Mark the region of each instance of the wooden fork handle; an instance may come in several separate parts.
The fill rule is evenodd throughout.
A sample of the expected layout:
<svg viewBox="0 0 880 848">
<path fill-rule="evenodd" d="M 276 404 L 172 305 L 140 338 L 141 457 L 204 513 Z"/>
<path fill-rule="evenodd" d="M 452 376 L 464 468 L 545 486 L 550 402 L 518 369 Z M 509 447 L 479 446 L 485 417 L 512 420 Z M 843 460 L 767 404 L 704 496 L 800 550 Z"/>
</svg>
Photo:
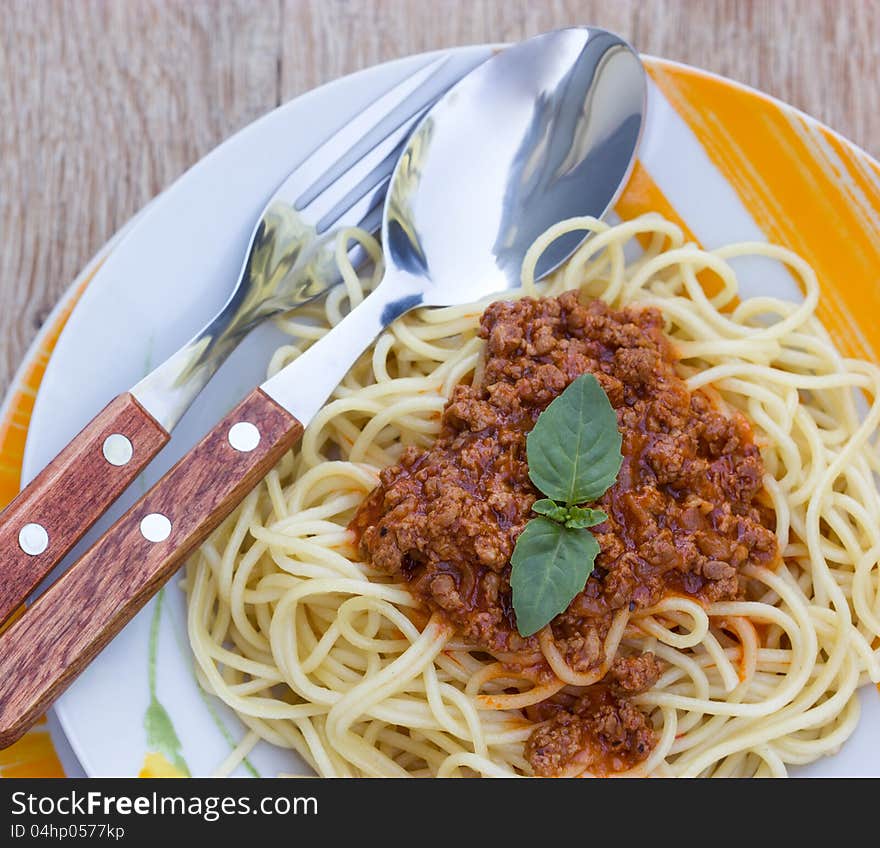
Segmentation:
<svg viewBox="0 0 880 848">
<path fill-rule="evenodd" d="M 119 496 L 169 440 L 169 434 L 142 408 L 131 394 L 125 393 L 112 400 L 0 514 L 0 625 L 20 606 L 37 585 L 63 558 L 83 535 Z"/>
<path fill-rule="evenodd" d="M 103 537 L 0 636 L 0 749 L 17 740 L 47 709 L 107 643 L 122 629 L 183 563 L 189 554 L 233 509 L 299 438 L 304 430 L 299 421 L 257 388 L 159 481 Z"/>
</svg>

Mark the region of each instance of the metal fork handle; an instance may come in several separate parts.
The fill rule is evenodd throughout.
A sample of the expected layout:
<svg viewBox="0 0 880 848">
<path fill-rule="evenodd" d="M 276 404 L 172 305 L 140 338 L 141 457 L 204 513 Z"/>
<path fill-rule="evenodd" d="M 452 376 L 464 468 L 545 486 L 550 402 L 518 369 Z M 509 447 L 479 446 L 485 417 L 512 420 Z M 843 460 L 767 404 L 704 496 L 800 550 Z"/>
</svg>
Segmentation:
<svg viewBox="0 0 880 848">
<path fill-rule="evenodd" d="M 0 626 L 16 612 L 43 579 L 54 569 L 169 441 L 172 429 L 245 334 L 262 319 L 267 300 L 247 300 L 233 295 L 221 312 L 191 340 L 133 388 L 110 402 L 0 514 Z M 288 211 L 263 217 L 254 234 L 242 275 L 249 275 L 251 293 L 272 288 L 274 268 L 283 267 L 296 278 L 301 302 L 311 299 L 310 284 L 315 263 L 321 262 L 320 273 L 331 275 L 331 259 L 323 256 L 313 233 L 297 225 L 295 213 Z M 266 262 L 260 251 L 271 251 L 273 263 Z M 320 289 L 336 284 L 324 277 Z"/>
<path fill-rule="evenodd" d="M 235 287 L 222 309 L 189 341 L 136 384 L 131 391 L 142 405 L 170 433 L 214 374 L 252 328 L 267 318 L 298 307 L 314 299 L 340 283 L 341 276 L 334 260 L 334 233 L 320 238 L 293 208 L 282 202 L 273 202 L 264 212 L 255 228 Z M 284 282 L 284 302 L 279 304 L 276 293 L 280 277 Z"/>
</svg>

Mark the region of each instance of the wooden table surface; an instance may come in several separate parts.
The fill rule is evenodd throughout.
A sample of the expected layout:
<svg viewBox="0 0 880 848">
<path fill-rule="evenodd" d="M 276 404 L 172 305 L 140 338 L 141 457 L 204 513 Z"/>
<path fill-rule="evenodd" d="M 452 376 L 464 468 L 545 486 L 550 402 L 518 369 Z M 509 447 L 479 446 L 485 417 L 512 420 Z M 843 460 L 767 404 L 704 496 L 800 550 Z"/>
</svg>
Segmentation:
<svg viewBox="0 0 880 848">
<path fill-rule="evenodd" d="M 765 90 L 827 122 L 876 156 L 880 153 L 880 2 L 869 0 L 114 0 L 0 0 L 0 391 L 2 395 L 34 335 L 70 281 L 105 241 L 149 200 L 227 136 L 279 104 L 330 79 L 396 56 L 458 44 L 515 40 L 549 29 L 576 23 L 594 23 L 619 32 L 642 51 L 697 65 Z"/>
</svg>

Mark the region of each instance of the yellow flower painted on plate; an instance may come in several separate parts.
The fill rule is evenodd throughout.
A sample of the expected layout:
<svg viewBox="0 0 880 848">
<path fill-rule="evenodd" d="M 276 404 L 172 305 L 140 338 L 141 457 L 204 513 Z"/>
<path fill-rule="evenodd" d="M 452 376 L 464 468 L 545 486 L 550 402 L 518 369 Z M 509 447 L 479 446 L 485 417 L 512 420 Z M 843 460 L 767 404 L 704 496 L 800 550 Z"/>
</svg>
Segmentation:
<svg viewBox="0 0 880 848">
<path fill-rule="evenodd" d="M 144 717 L 144 728 L 146 732 L 148 752 L 140 777 L 142 776 L 150 757 L 158 758 L 166 772 L 170 769 L 174 774 L 158 774 L 154 776 L 180 776 L 189 777 L 190 773 L 182 753 L 182 747 L 170 716 L 158 699 L 157 692 L 157 664 L 158 644 L 161 614 L 165 593 L 164 588 L 159 591 L 155 601 L 150 633 L 148 653 L 148 681 L 150 701 Z"/>
<path fill-rule="evenodd" d="M 150 752 L 146 754 L 143 765 L 138 775 L 139 778 L 184 778 L 189 776 L 169 762 L 163 754 L 158 752 Z"/>
</svg>

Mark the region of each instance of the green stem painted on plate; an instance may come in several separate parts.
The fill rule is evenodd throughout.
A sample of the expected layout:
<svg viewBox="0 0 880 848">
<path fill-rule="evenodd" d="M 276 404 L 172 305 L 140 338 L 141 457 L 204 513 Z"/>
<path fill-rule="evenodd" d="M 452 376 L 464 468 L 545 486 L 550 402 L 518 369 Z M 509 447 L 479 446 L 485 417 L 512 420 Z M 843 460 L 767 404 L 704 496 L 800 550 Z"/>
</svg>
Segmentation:
<svg viewBox="0 0 880 848">
<path fill-rule="evenodd" d="M 150 703 L 144 718 L 144 724 L 147 734 L 148 747 L 163 754 L 180 771 L 190 775 L 188 767 L 180 751 L 181 745 L 169 715 L 157 698 L 156 672 L 158 649 L 158 641 L 165 587 L 157 595 L 150 630 L 148 653 L 148 681 L 150 696 Z M 234 750 L 238 744 L 218 713 L 209 695 L 202 688 L 196 679 L 196 688 L 211 717 L 227 744 Z M 145 359 L 144 375 L 152 370 L 154 337 L 150 334 Z M 260 778 L 260 774 L 247 757 L 241 763 L 253 777 Z M 172 631 L 181 650 L 187 649 L 176 629 L 171 619 Z M 145 477 L 142 472 L 137 478 L 143 494 L 148 489 Z"/>
<path fill-rule="evenodd" d="M 147 737 L 147 745 L 150 750 L 160 752 L 179 771 L 189 777 L 191 773 L 181 753 L 181 744 L 169 715 L 158 699 L 156 680 L 156 662 L 158 650 L 158 638 L 164 594 L 164 587 L 157 596 L 151 623 L 148 652 L 148 680 L 150 696 L 150 702 L 144 717 L 144 726 Z"/>
<path fill-rule="evenodd" d="M 163 603 L 165 590 L 163 586 L 157 595 L 151 623 L 148 648 L 148 682 L 151 698 L 155 698 L 156 694 L 156 664 L 161 608 Z"/>
<path fill-rule="evenodd" d="M 194 670 L 192 675 L 199 695 L 221 735 L 233 751 L 239 743 L 235 738 L 231 730 L 226 726 L 215 705 L 219 701 L 217 697 L 206 692 L 198 682 Z M 190 652 L 189 641 L 184 639 L 170 614 L 167 614 L 168 623 L 181 652 L 185 654 Z M 258 778 L 262 776 L 246 756 L 241 763 L 252 776 Z"/>
<path fill-rule="evenodd" d="M 216 710 L 210 696 L 197 683 L 197 688 L 204 703 L 216 726 L 230 747 L 230 750 L 234 750 L 238 744 L 230 731 L 223 722 L 222 718 Z M 241 763 L 250 774 L 256 778 L 260 778 L 261 774 L 259 772 L 247 757 L 242 759 Z"/>
</svg>

